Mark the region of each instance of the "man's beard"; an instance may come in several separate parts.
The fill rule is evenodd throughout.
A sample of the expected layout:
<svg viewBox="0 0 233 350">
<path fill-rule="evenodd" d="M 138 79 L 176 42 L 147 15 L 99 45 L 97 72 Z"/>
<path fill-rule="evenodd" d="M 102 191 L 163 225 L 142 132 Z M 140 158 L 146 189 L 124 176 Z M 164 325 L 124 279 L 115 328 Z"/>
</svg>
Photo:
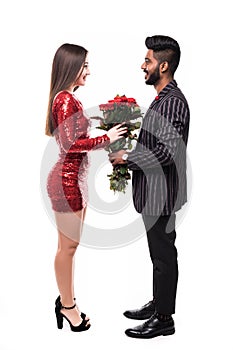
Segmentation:
<svg viewBox="0 0 233 350">
<path fill-rule="evenodd" d="M 155 70 L 145 82 L 148 85 L 155 85 L 160 79 L 160 75 L 159 68 L 158 66 Z"/>
</svg>

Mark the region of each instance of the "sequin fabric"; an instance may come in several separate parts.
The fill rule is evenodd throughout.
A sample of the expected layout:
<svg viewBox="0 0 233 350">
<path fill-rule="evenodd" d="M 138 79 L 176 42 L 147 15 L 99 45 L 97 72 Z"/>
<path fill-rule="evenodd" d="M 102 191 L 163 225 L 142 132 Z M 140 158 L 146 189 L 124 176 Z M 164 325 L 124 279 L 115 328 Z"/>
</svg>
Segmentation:
<svg viewBox="0 0 233 350">
<path fill-rule="evenodd" d="M 85 207 L 88 199 L 87 180 L 89 162 L 88 159 L 88 151 L 100 148 L 104 148 L 109 142 L 109 138 L 106 134 L 102 136 L 91 138 L 88 133 L 90 122 L 89 118 L 85 114 L 81 102 L 72 94 L 66 91 L 62 91 L 55 97 L 52 108 L 52 112 L 55 129 L 55 137 L 59 147 L 60 152 L 58 160 L 48 175 L 47 186 L 48 194 L 51 200 L 53 210 L 59 212 L 67 212 L 78 211 Z"/>
</svg>

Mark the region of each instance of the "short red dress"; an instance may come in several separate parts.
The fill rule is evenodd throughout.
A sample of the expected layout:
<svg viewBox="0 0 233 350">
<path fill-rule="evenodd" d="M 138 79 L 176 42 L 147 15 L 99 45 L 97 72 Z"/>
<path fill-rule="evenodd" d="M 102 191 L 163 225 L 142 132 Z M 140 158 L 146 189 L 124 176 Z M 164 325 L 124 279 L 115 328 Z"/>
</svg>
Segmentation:
<svg viewBox="0 0 233 350">
<path fill-rule="evenodd" d="M 90 138 L 88 132 L 90 125 L 90 120 L 85 116 L 81 102 L 71 93 L 67 91 L 62 91 L 55 96 L 52 108 L 52 113 L 55 130 L 55 137 L 59 147 L 60 152 L 58 161 L 53 167 L 48 176 L 47 183 L 47 189 L 49 197 L 51 200 L 53 210 L 57 212 L 75 212 L 80 210 L 86 206 L 88 197 L 87 184 L 87 174 L 89 164 L 88 159 L 88 151 L 106 147 L 109 143 L 109 138 L 106 134 L 95 138 Z"/>
</svg>

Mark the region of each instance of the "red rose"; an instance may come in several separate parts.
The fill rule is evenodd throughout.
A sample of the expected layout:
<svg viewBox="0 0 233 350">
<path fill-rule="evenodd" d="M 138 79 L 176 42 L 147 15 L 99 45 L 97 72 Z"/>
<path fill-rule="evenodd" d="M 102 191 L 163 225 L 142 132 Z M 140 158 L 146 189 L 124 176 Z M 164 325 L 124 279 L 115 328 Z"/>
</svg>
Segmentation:
<svg viewBox="0 0 233 350">
<path fill-rule="evenodd" d="M 114 104 L 110 103 L 109 103 L 107 104 L 106 105 L 106 109 L 109 110 L 114 110 Z"/>
<path fill-rule="evenodd" d="M 121 102 L 127 102 L 128 99 L 127 98 L 124 94 L 123 96 L 121 96 L 120 100 L 121 98 Z"/>
<path fill-rule="evenodd" d="M 106 103 L 108 104 L 103 104 L 99 105 L 100 110 L 103 111 L 113 110 L 114 109 L 114 105 L 110 103 Z"/>
<path fill-rule="evenodd" d="M 136 103 L 136 100 L 133 98 L 129 98 L 126 100 L 130 103 Z"/>
</svg>

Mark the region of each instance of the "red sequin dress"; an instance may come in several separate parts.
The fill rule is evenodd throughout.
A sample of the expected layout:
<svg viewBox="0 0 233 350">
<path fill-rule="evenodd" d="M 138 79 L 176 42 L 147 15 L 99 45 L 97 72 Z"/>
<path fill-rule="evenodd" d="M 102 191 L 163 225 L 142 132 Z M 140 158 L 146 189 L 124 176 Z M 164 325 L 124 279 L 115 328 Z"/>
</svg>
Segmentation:
<svg viewBox="0 0 233 350">
<path fill-rule="evenodd" d="M 107 135 L 91 138 L 89 137 L 88 132 L 90 125 L 89 119 L 85 116 L 81 102 L 72 94 L 66 91 L 62 91 L 55 96 L 52 108 L 53 121 L 56 129 L 55 134 L 56 141 L 58 144 L 60 152 L 58 160 L 48 175 L 47 186 L 48 194 L 51 200 L 53 210 L 59 212 L 67 212 L 78 211 L 85 207 L 87 203 L 87 191 L 88 151 L 99 148 L 103 148 L 109 143 L 109 139 Z"/>
</svg>

